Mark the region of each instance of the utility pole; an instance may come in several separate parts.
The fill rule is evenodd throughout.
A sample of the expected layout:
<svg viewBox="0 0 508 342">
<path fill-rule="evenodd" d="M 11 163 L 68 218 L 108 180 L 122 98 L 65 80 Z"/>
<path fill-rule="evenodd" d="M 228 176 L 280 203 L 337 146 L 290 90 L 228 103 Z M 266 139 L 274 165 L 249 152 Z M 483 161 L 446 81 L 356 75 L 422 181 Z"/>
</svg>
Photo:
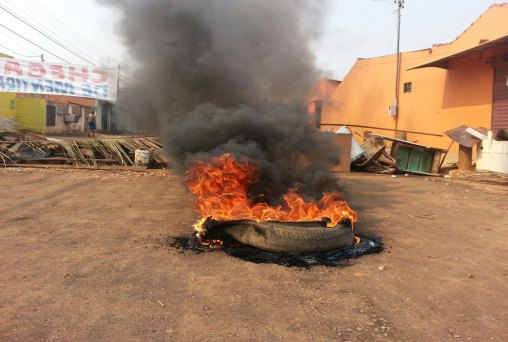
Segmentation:
<svg viewBox="0 0 508 342">
<path fill-rule="evenodd" d="M 400 77 L 400 66 L 401 62 L 400 45 L 400 35 L 401 13 L 401 9 L 404 8 L 404 0 L 394 0 L 394 2 L 397 7 L 397 58 L 396 65 L 395 88 L 395 93 L 394 110 L 391 110 L 391 115 L 395 117 L 395 128 L 397 131 L 397 119 L 399 112 L 399 99 Z"/>
</svg>

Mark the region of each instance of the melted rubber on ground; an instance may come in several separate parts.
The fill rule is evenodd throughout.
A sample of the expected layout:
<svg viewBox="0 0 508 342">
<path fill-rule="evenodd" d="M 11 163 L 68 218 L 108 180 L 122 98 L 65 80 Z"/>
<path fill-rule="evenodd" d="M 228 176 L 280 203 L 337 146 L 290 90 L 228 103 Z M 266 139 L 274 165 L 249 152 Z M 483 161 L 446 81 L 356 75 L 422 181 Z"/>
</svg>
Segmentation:
<svg viewBox="0 0 508 342">
<path fill-rule="evenodd" d="M 258 264 L 277 264 L 288 267 L 303 267 L 308 268 L 321 265 L 324 266 L 337 267 L 349 265 L 352 260 L 364 255 L 381 252 L 383 249 L 382 242 L 378 239 L 371 238 L 364 236 L 357 236 L 362 240 L 357 244 L 347 248 L 325 252 L 319 252 L 299 254 L 283 253 L 275 253 L 262 250 L 249 246 L 241 244 L 231 239 L 226 241 L 210 240 L 199 238 L 194 235 L 193 236 L 177 237 L 170 237 L 164 242 L 166 245 L 176 249 L 193 251 L 198 253 L 221 252 L 225 253 L 230 256 Z"/>
</svg>

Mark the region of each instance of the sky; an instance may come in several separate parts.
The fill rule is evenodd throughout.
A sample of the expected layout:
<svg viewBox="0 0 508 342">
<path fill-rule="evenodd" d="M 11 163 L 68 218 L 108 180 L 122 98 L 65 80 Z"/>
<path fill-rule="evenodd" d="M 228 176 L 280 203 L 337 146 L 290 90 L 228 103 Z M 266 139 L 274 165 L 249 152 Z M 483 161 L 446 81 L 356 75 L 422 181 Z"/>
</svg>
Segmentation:
<svg viewBox="0 0 508 342">
<path fill-rule="evenodd" d="M 118 17 L 113 9 L 102 6 L 95 0 L 0 0 L 0 52 L 25 60 L 39 60 L 42 53 L 45 61 L 83 65 L 97 64 L 114 66 L 129 64 L 129 56 L 120 39 L 115 32 L 115 23 Z M 393 54 L 396 50 L 396 8 L 393 0 L 324 0 L 322 17 L 314 19 L 321 30 L 321 35 L 310 45 L 316 57 L 316 63 L 323 76 L 338 79 L 342 79 L 357 59 Z M 405 5 L 402 10 L 401 31 L 401 51 L 410 51 L 428 48 L 434 44 L 450 42 L 458 36 L 491 5 L 503 1 L 479 0 L 405 0 Z"/>
</svg>

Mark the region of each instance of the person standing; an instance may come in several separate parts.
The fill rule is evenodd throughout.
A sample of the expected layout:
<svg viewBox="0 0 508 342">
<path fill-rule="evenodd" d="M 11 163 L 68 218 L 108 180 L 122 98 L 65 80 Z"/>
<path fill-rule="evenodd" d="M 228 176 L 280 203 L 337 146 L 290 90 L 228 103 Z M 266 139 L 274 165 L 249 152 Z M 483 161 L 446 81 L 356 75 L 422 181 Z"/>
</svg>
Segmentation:
<svg viewBox="0 0 508 342">
<path fill-rule="evenodd" d="M 88 128 L 88 137 L 95 137 L 96 127 L 96 119 L 95 110 L 93 110 L 88 114 L 87 118 Z"/>
</svg>

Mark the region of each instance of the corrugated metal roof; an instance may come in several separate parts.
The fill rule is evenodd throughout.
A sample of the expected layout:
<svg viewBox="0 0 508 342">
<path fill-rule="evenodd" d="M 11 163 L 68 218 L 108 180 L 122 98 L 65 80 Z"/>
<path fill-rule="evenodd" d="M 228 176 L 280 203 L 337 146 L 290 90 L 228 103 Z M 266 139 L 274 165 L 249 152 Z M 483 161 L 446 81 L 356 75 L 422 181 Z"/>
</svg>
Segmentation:
<svg viewBox="0 0 508 342">
<path fill-rule="evenodd" d="M 418 68 L 434 67 L 446 69 L 448 68 L 448 63 L 452 60 L 459 58 L 466 57 L 479 53 L 488 49 L 495 48 L 503 46 L 508 48 L 508 35 L 507 35 L 500 38 L 482 43 L 472 48 L 467 49 L 435 60 L 430 62 L 425 63 L 408 69 L 409 70 L 420 69 Z"/>
</svg>

